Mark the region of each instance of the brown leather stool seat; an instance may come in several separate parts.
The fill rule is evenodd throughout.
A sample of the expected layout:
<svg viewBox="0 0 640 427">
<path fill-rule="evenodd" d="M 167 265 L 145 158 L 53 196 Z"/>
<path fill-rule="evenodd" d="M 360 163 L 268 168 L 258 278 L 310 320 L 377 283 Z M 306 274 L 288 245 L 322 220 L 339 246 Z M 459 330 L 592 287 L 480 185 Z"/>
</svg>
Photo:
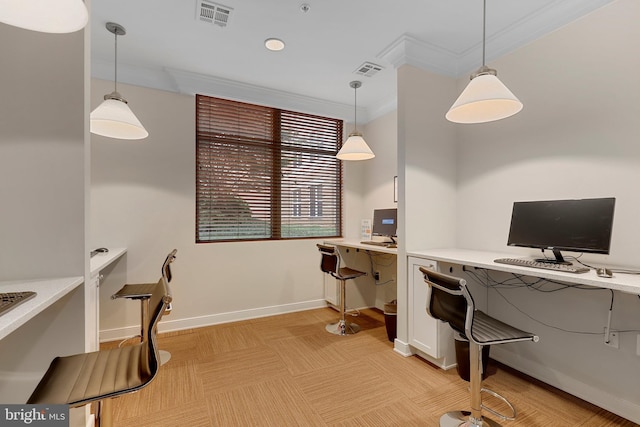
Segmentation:
<svg viewBox="0 0 640 427">
<path fill-rule="evenodd" d="M 514 407 L 507 399 L 497 393 L 486 388 L 482 387 L 482 350 L 486 346 L 509 343 L 532 341 L 537 342 L 540 338 L 535 334 L 524 331 L 498 320 L 475 308 L 475 304 L 472 296 L 467 287 L 466 280 L 420 267 L 428 288 L 426 307 L 427 313 L 434 318 L 449 323 L 453 330 L 465 337 L 469 342 L 470 400 L 471 411 L 454 411 L 444 414 L 440 419 L 440 427 L 455 427 L 464 425 L 466 427 L 489 427 L 500 426 L 497 422 L 483 416 L 483 409 L 503 420 L 514 420 L 517 414 Z M 504 415 L 482 404 L 482 391 L 501 400 L 508 406 L 512 413 Z"/>
<path fill-rule="evenodd" d="M 346 267 L 340 267 L 340 257 L 335 247 L 321 244 L 316 244 L 322 256 L 321 261 L 321 270 L 325 273 L 329 274 L 338 280 L 340 296 L 339 309 L 341 317 L 338 322 L 330 324 L 325 327 L 327 331 L 337 335 L 347 335 L 356 333 L 361 329 L 356 323 L 348 323 L 345 318 L 346 314 L 346 281 L 366 275 L 368 273 Z"/>
<path fill-rule="evenodd" d="M 155 378 L 159 368 L 159 356 L 156 341 L 156 327 L 172 298 L 166 281 L 163 276 L 155 286 L 149 299 L 150 307 L 150 314 L 146 328 L 147 338 L 139 344 L 112 349 L 55 358 L 27 402 L 29 404 L 66 404 L 75 407 L 98 401 L 101 402 L 96 415 L 100 426 L 111 426 L 111 415 L 107 405 L 110 398 L 136 391 L 146 386 Z"/>
</svg>

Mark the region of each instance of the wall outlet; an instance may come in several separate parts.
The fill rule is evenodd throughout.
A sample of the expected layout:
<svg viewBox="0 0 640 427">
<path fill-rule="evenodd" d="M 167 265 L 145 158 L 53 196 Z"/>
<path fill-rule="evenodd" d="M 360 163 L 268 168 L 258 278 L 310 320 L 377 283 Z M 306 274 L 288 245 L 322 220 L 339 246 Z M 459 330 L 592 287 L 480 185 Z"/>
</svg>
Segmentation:
<svg viewBox="0 0 640 427">
<path fill-rule="evenodd" d="M 380 279 L 380 273 L 377 271 L 375 271 L 373 276 L 375 281 L 379 281 Z"/>
<path fill-rule="evenodd" d="M 609 342 L 606 342 L 607 338 L 605 335 L 605 345 L 618 349 L 619 347 L 619 332 L 617 331 L 610 331 L 609 334 Z"/>
</svg>

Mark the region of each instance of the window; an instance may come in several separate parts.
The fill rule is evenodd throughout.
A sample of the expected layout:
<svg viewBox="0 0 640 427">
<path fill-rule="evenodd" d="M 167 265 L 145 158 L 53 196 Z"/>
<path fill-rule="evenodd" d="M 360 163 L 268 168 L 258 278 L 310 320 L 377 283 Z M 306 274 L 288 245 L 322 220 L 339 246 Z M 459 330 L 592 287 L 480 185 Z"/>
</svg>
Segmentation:
<svg viewBox="0 0 640 427">
<path fill-rule="evenodd" d="M 297 217 L 303 216 L 302 215 L 301 193 L 301 189 L 295 189 L 294 191 L 293 189 L 292 211 L 292 216 Z"/>
<path fill-rule="evenodd" d="M 322 185 L 312 185 L 310 188 L 310 216 L 315 217 L 322 217 Z"/>
<path fill-rule="evenodd" d="M 343 122 L 339 120 L 210 97 L 196 95 L 196 242 L 292 239 L 318 237 L 339 237 L 341 233 L 342 185 L 342 170 L 340 162 L 335 157 L 341 145 Z"/>
</svg>

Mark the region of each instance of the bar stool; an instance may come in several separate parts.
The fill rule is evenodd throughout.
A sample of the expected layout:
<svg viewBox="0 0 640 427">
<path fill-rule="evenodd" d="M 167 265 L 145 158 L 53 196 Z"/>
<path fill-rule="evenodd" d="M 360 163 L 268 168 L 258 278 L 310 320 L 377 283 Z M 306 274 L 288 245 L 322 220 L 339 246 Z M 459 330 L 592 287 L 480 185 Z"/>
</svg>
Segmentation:
<svg viewBox="0 0 640 427">
<path fill-rule="evenodd" d="M 338 335 L 347 335 L 356 333 L 361 329 L 356 323 L 347 323 L 345 319 L 346 313 L 346 306 L 345 302 L 346 296 L 346 281 L 352 279 L 366 275 L 368 273 L 345 267 L 340 267 L 340 257 L 334 246 L 320 244 L 316 244 L 322 256 L 320 267 L 323 272 L 329 274 L 338 280 L 339 284 L 340 300 L 339 304 L 340 318 L 338 322 L 327 325 L 326 330 L 331 333 Z"/>
<path fill-rule="evenodd" d="M 153 286 L 149 300 L 151 310 L 145 330 L 147 334 L 141 342 L 135 345 L 116 348 L 55 358 L 27 401 L 28 404 L 66 404 L 72 407 L 79 407 L 94 402 L 98 402 L 96 413 L 96 425 L 103 427 L 110 427 L 113 423 L 110 407 L 112 398 L 139 390 L 149 384 L 157 375 L 159 368 L 159 355 L 156 342 L 156 328 L 172 298 L 170 290 L 163 277 Z"/>
<path fill-rule="evenodd" d="M 141 342 L 146 339 L 148 332 L 146 328 L 148 324 L 149 308 L 149 301 L 153 290 L 156 285 L 155 283 L 148 283 L 144 284 L 126 284 L 117 292 L 111 296 L 112 299 L 123 298 L 140 301 L 141 309 Z M 162 276 L 168 284 L 172 280 L 172 275 L 170 265 L 176 258 L 177 249 L 173 249 L 167 256 L 162 266 Z M 160 350 L 160 354 L 161 364 L 166 363 L 171 357 L 170 353 L 164 350 Z M 169 314 L 171 310 L 171 304 L 169 304 L 165 314 Z"/>
<path fill-rule="evenodd" d="M 517 414 L 515 408 L 507 399 L 495 392 L 482 387 L 482 350 L 484 346 L 524 341 L 539 341 L 539 337 L 504 323 L 475 308 L 474 300 L 467 287 L 465 279 L 450 276 L 420 267 L 426 283 L 429 287 L 427 295 L 427 313 L 434 318 L 448 323 L 457 332 L 469 340 L 470 364 L 470 386 L 471 412 L 465 411 L 454 411 L 443 415 L 440 420 L 440 427 L 466 426 L 470 427 L 491 426 L 500 426 L 497 422 L 482 416 L 483 409 L 503 420 L 514 420 Z M 503 401 L 513 412 L 509 415 L 504 415 L 482 404 L 482 392 L 487 393 Z"/>
</svg>

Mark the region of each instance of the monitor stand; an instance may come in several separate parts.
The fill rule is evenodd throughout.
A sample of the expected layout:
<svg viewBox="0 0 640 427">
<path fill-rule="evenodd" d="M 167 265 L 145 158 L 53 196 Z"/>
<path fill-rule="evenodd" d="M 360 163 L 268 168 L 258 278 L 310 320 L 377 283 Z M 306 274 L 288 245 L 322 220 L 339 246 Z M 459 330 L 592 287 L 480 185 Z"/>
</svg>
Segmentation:
<svg viewBox="0 0 640 427">
<path fill-rule="evenodd" d="M 551 249 L 555 257 L 555 259 L 547 258 L 539 258 L 534 260 L 537 262 L 548 263 L 553 264 L 557 264 L 572 265 L 572 263 L 565 260 L 562 255 L 560 251 L 560 250 L 555 249 Z M 543 252 L 544 254 L 544 250 L 543 248 Z"/>
</svg>

